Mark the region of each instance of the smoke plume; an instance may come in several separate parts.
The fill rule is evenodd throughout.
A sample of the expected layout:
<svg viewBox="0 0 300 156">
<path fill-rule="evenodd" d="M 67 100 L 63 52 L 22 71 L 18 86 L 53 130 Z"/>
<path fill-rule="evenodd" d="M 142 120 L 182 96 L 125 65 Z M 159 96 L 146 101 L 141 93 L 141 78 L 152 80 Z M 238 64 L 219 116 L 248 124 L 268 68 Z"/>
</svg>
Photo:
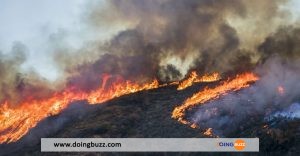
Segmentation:
<svg viewBox="0 0 300 156">
<path fill-rule="evenodd" d="M 0 88 L 1 92 L 0 97 L 0 102 L 9 101 L 14 105 L 20 102 L 25 99 L 36 98 L 42 98 L 50 94 L 52 91 L 49 82 L 39 77 L 40 76 L 33 71 L 26 73 L 25 74 L 21 67 L 26 60 L 27 50 L 26 46 L 19 42 L 16 42 L 13 46 L 9 54 L 2 54 L 0 50 L 0 78 L 1 76 L 0 83 Z"/>
<path fill-rule="evenodd" d="M 235 73 L 252 70 L 258 65 L 264 64 L 268 58 L 276 54 L 279 58 L 298 57 L 297 46 L 299 30 L 290 28 L 294 26 L 282 26 L 277 33 L 273 34 L 280 26 L 289 23 L 285 19 L 288 15 L 286 11 L 280 10 L 280 6 L 287 2 L 286 0 L 249 1 L 245 0 L 223 0 L 219 1 L 203 0 L 135 0 L 123 1 L 113 0 L 97 5 L 90 5 L 89 10 L 85 12 L 83 22 L 97 33 L 97 27 L 105 25 L 109 27 L 124 26 L 107 40 L 96 39 L 86 42 L 83 47 L 75 51 L 67 45 L 58 44 L 50 45 L 56 65 L 63 72 L 58 82 L 52 83 L 39 77 L 34 71 L 25 72 L 20 69 L 26 58 L 24 52 L 25 46 L 15 45 L 9 57 L 1 56 L 0 66 L 1 84 L 1 101 L 14 101 L 19 102 L 28 97 L 35 98 L 46 96 L 53 92 L 57 92 L 66 87 L 72 87 L 79 90 L 90 91 L 95 89 L 103 83 L 102 77 L 107 74 L 138 82 L 144 82 L 156 78 L 160 81 L 171 81 L 181 79 L 191 70 L 195 70 L 201 73 L 218 72 L 222 74 Z M 60 43 L 60 39 L 52 38 L 54 43 Z"/>
<path fill-rule="evenodd" d="M 109 1 L 105 8 L 95 5 L 89 13 L 86 19 L 91 26 L 127 24 L 128 28 L 119 32 L 106 42 L 95 42 L 91 44 L 102 54 L 92 61 L 82 65 L 67 66 L 68 75 L 72 75 L 73 72 L 78 74 L 69 78 L 67 82 L 75 84 L 81 84 L 83 88 L 88 89 L 89 84 L 100 84 L 99 77 L 105 73 L 116 74 L 121 76 L 126 79 L 141 81 L 157 78 L 162 81 L 166 81 L 177 80 L 181 78 L 191 70 L 196 70 L 201 73 L 213 72 L 228 73 L 234 73 L 243 71 L 252 70 L 261 56 L 253 46 L 251 47 L 244 43 L 247 39 L 250 45 L 264 39 L 265 36 L 260 35 L 249 41 L 248 37 L 251 31 L 247 33 L 239 32 L 240 30 L 235 28 L 235 24 L 230 23 L 231 19 L 235 18 L 246 21 L 250 18 L 256 18 L 252 24 L 260 24 L 259 26 L 253 25 L 253 31 L 258 31 L 266 35 L 274 29 L 263 30 L 268 24 L 273 24 L 275 29 L 278 24 L 276 19 L 284 15 L 283 11 L 279 11 L 279 5 L 286 1 L 270 1 L 264 2 L 258 1 L 252 2 L 244 1 L 226 0 L 222 1 L 192 0 L 187 1 L 181 0 L 172 1 L 168 0 L 160 1 L 156 0 L 146 1 L 138 1 L 132 0 L 127 2 L 119 1 Z M 187 62 L 185 68 L 178 62 Z M 77 62 L 76 57 L 73 61 Z M 67 60 L 60 57 L 61 60 Z"/>
</svg>

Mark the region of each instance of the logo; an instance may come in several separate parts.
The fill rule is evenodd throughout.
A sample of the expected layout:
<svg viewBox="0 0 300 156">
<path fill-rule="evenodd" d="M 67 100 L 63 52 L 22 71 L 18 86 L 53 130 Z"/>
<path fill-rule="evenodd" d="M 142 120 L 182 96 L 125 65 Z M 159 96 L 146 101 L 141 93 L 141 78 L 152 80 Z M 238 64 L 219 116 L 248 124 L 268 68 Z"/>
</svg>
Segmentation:
<svg viewBox="0 0 300 156">
<path fill-rule="evenodd" d="M 219 141 L 218 146 L 223 147 L 227 147 L 234 148 L 236 150 L 240 151 L 244 149 L 246 145 L 245 141 L 244 140 L 238 139 L 238 140 L 233 141 L 235 142 L 220 142 Z"/>
<path fill-rule="evenodd" d="M 239 150 L 239 151 L 244 149 L 246 145 L 245 141 L 243 140 L 236 140 L 234 144 L 234 148 L 237 150 Z"/>
</svg>

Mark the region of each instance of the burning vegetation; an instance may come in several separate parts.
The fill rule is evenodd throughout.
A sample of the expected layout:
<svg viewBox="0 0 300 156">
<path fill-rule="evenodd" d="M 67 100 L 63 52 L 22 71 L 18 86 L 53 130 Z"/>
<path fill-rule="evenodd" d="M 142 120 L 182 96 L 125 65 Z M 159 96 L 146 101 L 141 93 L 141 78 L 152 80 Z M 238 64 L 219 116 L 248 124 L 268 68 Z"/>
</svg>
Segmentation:
<svg viewBox="0 0 300 156">
<path fill-rule="evenodd" d="M 214 88 L 206 88 L 202 91 L 200 91 L 189 98 L 181 105 L 176 107 L 173 111 L 172 114 L 172 118 L 176 119 L 180 122 L 184 124 L 188 124 L 194 127 L 193 123 L 191 123 L 185 119 L 184 118 L 187 110 L 188 110 L 198 105 L 203 104 L 208 101 L 216 99 L 225 94 L 231 91 L 237 91 L 244 88 L 249 87 L 251 82 L 255 82 L 259 79 L 255 74 L 251 73 L 247 73 L 239 75 L 238 75 L 234 78 L 232 80 L 228 80 L 222 83 L 218 86 Z"/>
<path fill-rule="evenodd" d="M 160 99 L 160 94 L 164 94 L 175 103 L 169 103 L 159 119 L 167 118 L 173 121 L 167 124 L 179 124 L 195 131 L 202 129 L 201 137 L 215 137 L 214 132 L 226 131 L 223 136 L 235 137 L 224 125 L 229 124 L 232 129 L 242 131 L 250 127 L 247 123 L 242 126 L 240 124 L 249 119 L 251 124 L 261 120 L 275 112 L 283 109 L 300 100 L 300 75 L 300 30 L 299 21 L 291 21 L 289 10 L 283 10 L 289 0 L 225 0 L 221 1 L 201 0 L 131 0 L 125 1 L 111 0 L 101 4 L 88 3 L 89 10 L 84 12 L 83 27 L 92 29 L 93 34 L 102 34 L 97 31 L 113 32 L 105 39 L 95 36 L 76 48 L 64 43 L 64 39 L 70 37 L 59 33 L 49 36 L 49 48 L 44 51 L 51 51 L 49 57 L 59 72 L 57 79 L 52 81 L 46 79 L 39 73 L 33 69 L 27 70 L 22 69 L 27 62 L 29 49 L 22 43 L 16 42 L 8 53 L 0 52 L 0 144 L 17 143 L 41 122 L 49 117 L 58 115 L 68 108 L 74 102 L 83 101 L 92 106 L 115 100 L 129 94 L 142 96 L 141 91 L 154 90 L 158 92 L 152 100 L 143 97 L 147 104 L 155 103 L 155 98 L 168 103 L 168 99 Z M 147 110 L 140 106 L 138 111 L 144 111 L 140 116 L 147 114 Z M 265 130 L 273 126 L 263 122 Z M 167 106 L 156 105 L 157 109 Z M 163 93 L 160 89 L 167 89 Z M 145 120 L 146 124 L 152 122 Z M 133 119 L 138 118 L 133 115 Z"/>
<path fill-rule="evenodd" d="M 41 100 L 37 100 L 25 101 L 16 107 L 11 107 L 9 103 L 5 102 L 2 106 L 0 110 L 1 114 L 0 115 L 0 135 L 0 143 L 7 143 L 14 142 L 18 140 L 22 137 L 32 128 L 36 126 L 39 122 L 47 117 L 59 114 L 63 110 L 72 102 L 80 100 L 87 100 L 89 104 L 97 104 L 102 103 L 111 99 L 124 95 L 137 92 L 143 90 L 153 89 L 159 87 L 158 81 L 154 80 L 153 82 L 142 84 L 137 84 L 129 81 L 119 80 L 110 84 L 109 86 L 106 86 L 106 82 L 109 78 L 109 76 L 104 79 L 105 80 L 100 88 L 89 93 L 81 92 L 73 92 L 71 89 L 55 94 L 49 98 Z"/>
<path fill-rule="evenodd" d="M 178 86 L 177 90 L 182 90 L 192 85 L 194 84 L 192 83 L 207 82 L 212 82 L 217 81 L 221 79 L 218 73 L 214 73 L 205 75 L 201 77 L 199 77 L 195 71 L 192 71 L 189 77 L 181 82 Z"/>
</svg>

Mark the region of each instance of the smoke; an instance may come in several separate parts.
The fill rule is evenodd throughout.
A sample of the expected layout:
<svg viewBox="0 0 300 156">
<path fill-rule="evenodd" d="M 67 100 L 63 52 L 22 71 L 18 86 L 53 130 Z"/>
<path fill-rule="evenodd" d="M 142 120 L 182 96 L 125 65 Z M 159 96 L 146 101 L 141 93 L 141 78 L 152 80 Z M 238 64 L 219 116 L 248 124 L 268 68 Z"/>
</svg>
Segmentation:
<svg viewBox="0 0 300 156">
<path fill-rule="evenodd" d="M 262 121 L 266 118 L 270 117 L 274 113 L 283 111 L 292 106 L 292 103 L 299 102 L 300 92 L 299 88 L 300 86 L 299 81 L 300 77 L 299 38 L 299 28 L 287 27 L 281 27 L 278 31 L 266 38 L 264 42 L 257 48 L 262 55 L 259 65 L 256 66 L 255 71 L 260 76 L 260 80 L 248 88 L 236 93 L 231 93 L 218 100 L 207 103 L 198 108 L 196 113 L 190 115 L 192 121 L 199 124 L 200 126 L 213 128 L 217 135 L 225 136 L 237 130 L 241 131 L 245 129 L 245 126 L 253 124 L 258 121 Z M 298 107 L 294 107 L 296 112 L 298 111 Z"/>
<path fill-rule="evenodd" d="M 298 103 L 294 103 L 292 104 L 288 107 L 280 111 L 277 111 L 269 116 L 266 117 L 265 120 L 270 121 L 271 121 L 277 118 L 284 118 L 293 120 L 294 119 L 299 119 L 300 117 L 300 104 Z"/>
<path fill-rule="evenodd" d="M 283 26 L 274 34 L 266 38 L 263 44 L 261 44 L 258 48 L 260 52 L 261 50 L 262 56 L 261 62 L 262 61 L 263 62 L 269 58 L 271 56 L 277 56 L 281 58 L 282 60 L 286 62 L 293 61 L 297 64 L 296 62 L 299 60 L 300 55 L 299 51 L 300 45 L 298 44 L 300 41 L 300 29 L 299 27 L 289 26 Z"/>
<path fill-rule="evenodd" d="M 2 54 L 0 51 L 0 88 L 1 92 L 0 97 L 1 104 L 4 100 L 12 102 L 12 104 L 16 104 L 27 98 L 43 98 L 51 92 L 51 88 L 49 84 L 46 80 L 41 79 L 38 74 L 33 71 L 27 72 L 29 73 L 24 73 L 21 68 L 22 64 L 26 61 L 26 57 L 28 50 L 25 45 L 17 41 L 13 46 L 9 54 Z"/>
<path fill-rule="evenodd" d="M 235 73 L 254 69 L 260 55 L 253 46 L 259 46 L 252 43 L 261 41 L 273 30 L 277 28 L 278 19 L 285 17 L 283 11 L 280 11 L 279 6 L 285 2 L 280 0 L 263 2 L 259 1 L 252 2 L 236 0 L 210 1 L 206 0 L 166 0 L 162 1 L 158 0 L 142 1 L 131 0 L 129 1 L 107 1 L 104 6 L 93 5 L 91 10 L 87 13 L 85 21 L 93 27 L 100 27 L 104 25 L 113 27 L 124 24 L 124 28 L 106 41 L 95 41 L 88 43 L 89 47 L 82 48 L 77 56 L 73 57 L 59 53 L 55 57 L 60 65 L 65 69 L 67 77 L 67 83 L 76 84 L 81 84 L 77 87 L 85 89 L 94 89 L 86 86 L 99 86 L 101 75 L 108 73 L 113 75 L 117 75 L 135 81 L 146 81 L 157 77 L 161 81 L 170 81 L 179 79 L 191 70 L 196 70 L 201 73 L 213 72 L 228 73 Z M 249 32 L 242 32 L 236 23 L 241 21 L 231 22 L 235 19 L 247 22 L 250 19 L 256 19 L 251 24 L 259 24 L 259 26 L 254 25 L 255 29 Z M 264 35 L 255 36 L 251 41 L 249 36 L 253 31 L 259 32 Z M 183 67 L 180 63 L 173 61 L 178 59 L 182 62 L 187 62 L 187 67 Z M 271 29 L 262 29 L 271 24 L 275 26 Z M 90 58 L 83 61 L 79 61 L 83 58 Z M 95 52 L 99 55 L 94 55 L 91 51 Z M 249 42 L 250 47 L 245 42 Z"/>
<path fill-rule="evenodd" d="M 21 51 L 26 51 L 25 46 L 16 46 L 12 51 L 19 51 L 17 55 L 13 53 L 8 56 L 1 56 L 0 68 L 1 82 L 0 86 L 1 94 L 0 100 L 5 100 L 19 102 L 27 98 L 37 98 L 51 95 L 51 93 L 59 91 L 64 87 L 73 87 L 79 90 L 89 91 L 94 89 L 102 84 L 102 77 L 107 74 L 138 82 L 144 82 L 156 78 L 160 81 L 167 81 L 178 80 L 191 70 L 196 70 L 201 73 L 216 72 L 223 74 L 254 70 L 257 65 L 261 65 L 276 52 L 281 57 L 292 57 L 299 54 L 290 50 L 289 44 L 295 44 L 300 39 L 291 41 L 285 45 L 286 49 L 282 50 L 276 49 L 273 53 L 272 44 L 282 44 L 277 35 L 284 41 L 286 35 L 296 37 L 296 32 L 289 32 L 290 27 L 282 27 L 280 33 L 270 36 L 281 25 L 285 25 L 287 15 L 285 11 L 280 10 L 280 6 L 286 3 L 286 0 L 249 1 L 245 0 L 223 0 L 219 1 L 203 0 L 155 0 L 143 1 L 135 0 L 123 1 L 113 0 L 98 4 L 91 4 L 83 16 L 82 22 L 98 34 L 99 28 L 104 26 L 113 28 L 121 27 L 114 35 L 104 41 L 98 38 L 84 42 L 82 47 L 74 49 L 64 41 L 64 34 L 55 34 L 49 37 L 49 47 L 45 47 L 45 51 L 51 51 L 52 58 L 62 75 L 56 82 L 48 82 L 33 71 L 27 72 L 22 72 L 21 67 L 26 61 L 26 55 Z M 185 66 L 178 62 L 185 62 Z M 258 34 L 253 36 L 253 32 Z M 267 38 L 265 42 L 261 43 Z"/>
</svg>

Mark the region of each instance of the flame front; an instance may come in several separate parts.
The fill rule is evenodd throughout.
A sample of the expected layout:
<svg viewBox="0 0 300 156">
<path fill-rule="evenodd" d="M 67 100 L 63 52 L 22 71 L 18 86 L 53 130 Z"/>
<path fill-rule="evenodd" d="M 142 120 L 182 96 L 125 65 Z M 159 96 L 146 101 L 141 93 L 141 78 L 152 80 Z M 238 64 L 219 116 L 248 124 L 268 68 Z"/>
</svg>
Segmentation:
<svg viewBox="0 0 300 156">
<path fill-rule="evenodd" d="M 191 97 L 186 100 L 183 104 L 175 108 L 172 113 L 172 118 L 176 119 L 180 122 L 184 124 L 188 124 L 192 126 L 192 128 L 194 127 L 192 123 L 191 123 L 185 119 L 184 118 L 187 110 L 193 107 L 204 103 L 210 100 L 212 100 L 216 99 L 230 91 L 236 91 L 249 86 L 249 83 L 253 82 L 258 80 L 258 78 L 255 74 L 251 73 L 244 73 L 246 74 L 237 75 L 234 79 L 225 81 L 220 85 L 214 88 L 206 88 L 202 91 L 199 92 L 195 94 Z"/>
<path fill-rule="evenodd" d="M 197 71 L 192 71 L 188 78 L 180 83 L 178 86 L 177 90 L 182 90 L 188 87 L 193 85 L 193 83 L 200 82 L 212 82 L 220 80 L 220 75 L 217 73 L 208 74 L 201 77 L 199 77 L 197 73 L 195 72 Z"/>
<path fill-rule="evenodd" d="M 75 93 L 69 90 L 64 91 L 60 93 L 57 93 L 50 98 L 42 100 L 31 100 L 24 102 L 17 107 L 14 108 L 7 102 L 1 105 L 0 110 L 0 143 L 7 143 L 14 142 L 18 140 L 22 137 L 32 128 L 36 126 L 38 122 L 50 116 L 59 114 L 63 110 L 73 101 L 82 100 L 86 99 L 91 104 L 95 104 L 102 103 L 111 99 L 127 94 L 149 89 L 158 88 L 159 84 L 157 80 L 154 80 L 153 82 L 140 85 L 129 81 L 119 81 L 112 84 L 109 88 L 105 88 L 105 85 L 103 85 L 98 89 L 90 93 L 78 92 L 80 93 Z"/>
<path fill-rule="evenodd" d="M 27 100 L 17 106 L 19 107 L 14 107 L 8 102 L 1 104 L 0 111 L 0 143 L 8 143 L 17 141 L 25 135 L 29 130 L 37 125 L 42 120 L 50 116 L 57 115 L 70 105 L 74 101 L 83 100 L 87 100 L 89 104 L 99 104 L 120 96 L 144 90 L 152 89 L 168 85 L 178 84 L 178 82 L 160 85 L 157 80 L 147 83 L 139 84 L 129 81 L 119 80 L 114 82 L 106 89 L 106 83 L 110 76 L 103 78 L 103 83 L 98 89 L 88 93 L 84 92 L 75 92 L 70 89 L 65 89 L 67 90 L 55 94 L 49 98 L 41 100 Z M 195 94 L 186 100 L 183 105 L 176 107 L 173 112 L 172 117 L 185 124 L 191 124 L 186 120 L 184 118 L 186 110 L 199 104 L 202 104 L 210 100 L 215 99 L 229 91 L 235 91 L 249 86 L 249 82 L 258 81 L 258 77 L 251 73 L 246 73 L 238 76 L 232 80 L 224 82 L 218 87 L 211 89 L 206 89 Z M 196 72 L 192 72 L 190 78 L 182 82 L 178 87 L 183 89 L 191 85 L 196 82 L 206 82 L 215 81 L 220 79 L 219 74 L 206 75 L 199 78 Z M 197 127 L 195 124 L 193 127 Z"/>
</svg>

